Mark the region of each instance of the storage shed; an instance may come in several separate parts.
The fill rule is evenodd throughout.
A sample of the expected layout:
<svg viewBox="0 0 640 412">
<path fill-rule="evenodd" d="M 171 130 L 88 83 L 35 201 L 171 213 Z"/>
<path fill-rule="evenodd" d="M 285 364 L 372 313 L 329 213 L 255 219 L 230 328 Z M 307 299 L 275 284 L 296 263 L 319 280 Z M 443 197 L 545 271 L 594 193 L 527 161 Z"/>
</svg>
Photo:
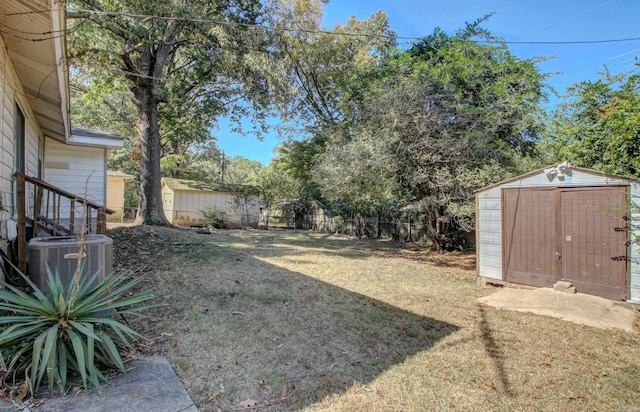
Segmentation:
<svg viewBox="0 0 640 412">
<path fill-rule="evenodd" d="M 230 226 L 257 226 L 260 218 L 260 198 L 254 194 L 245 194 L 253 192 L 246 187 L 212 184 L 189 180 L 169 178 L 162 178 L 162 192 L 164 212 L 167 219 L 174 225 L 198 225 L 203 223 L 203 210 L 214 209 L 224 213 L 224 222 Z"/>
<path fill-rule="evenodd" d="M 116 212 L 109 216 L 106 218 L 110 222 L 121 222 L 124 220 L 125 204 L 125 183 L 134 181 L 134 176 L 122 172 L 107 170 L 107 196 L 106 200 L 108 208 Z"/>
<path fill-rule="evenodd" d="M 477 273 L 480 280 L 550 287 L 560 280 L 571 282 L 579 292 L 615 299 L 640 303 L 640 252 L 635 240 L 640 233 L 637 209 L 631 206 L 640 202 L 640 182 L 588 169 L 573 167 L 566 162 L 559 165 L 537 170 L 481 189 L 476 192 Z"/>
</svg>

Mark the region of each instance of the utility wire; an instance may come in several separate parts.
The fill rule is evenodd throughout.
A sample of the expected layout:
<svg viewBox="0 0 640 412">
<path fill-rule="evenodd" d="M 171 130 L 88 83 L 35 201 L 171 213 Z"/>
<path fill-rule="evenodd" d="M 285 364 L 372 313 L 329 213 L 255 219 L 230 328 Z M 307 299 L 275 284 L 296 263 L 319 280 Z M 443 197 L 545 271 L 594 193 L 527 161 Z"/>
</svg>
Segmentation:
<svg viewBox="0 0 640 412">
<path fill-rule="evenodd" d="M 124 12 L 106 11 L 84 10 L 75 10 L 75 12 L 109 16 L 117 16 L 134 18 L 164 20 L 169 21 L 180 21 L 209 24 L 213 25 L 251 28 L 274 32 L 286 32 L 316 34 L 324 34 L 348 37 L 359 37 L 391 39 L 409 41 L 421 41 L 424 37 L 416 37 L 393 35 L 346 32 L 339 32 L 327 30 L 322 30 L 299 28 L 274 27 L 258 24 L 244 23 L 210 19 L 191 18 L 143 14 Z M 558 41 L 513 41 L 502 39 L 470 39 L 466 40 L 458 39 L 452 41 L 466 43 L 499 44 L 542 45 L 573 45 L 619 43 L 626 42 L 640 41 L 640 37 L 631 37 L 629 38 L 623 38 L 592 40 Z M 38 14 L 51 11 L 49 10 L 39 10 L 35 11 L 12 13 L 8 13 L 0 14 L 0 16 L 11 16 L 29 14 Z M 28 32 L 20 30 L 5 27 L 4 29 L 14 30 L 26 35 L 42 35 L 47 33 Z M 34 39 L 26 39 L 33 41 L 41 41 L 57 37 L 57 36 Z"/>
</svg>

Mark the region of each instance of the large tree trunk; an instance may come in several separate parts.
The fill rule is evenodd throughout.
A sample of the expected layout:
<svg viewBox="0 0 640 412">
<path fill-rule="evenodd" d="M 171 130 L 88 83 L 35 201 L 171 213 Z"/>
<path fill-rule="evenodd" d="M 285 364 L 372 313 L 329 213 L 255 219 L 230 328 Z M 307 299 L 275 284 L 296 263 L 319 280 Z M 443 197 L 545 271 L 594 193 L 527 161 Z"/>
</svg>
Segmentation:
<svg viewBox="0 0 640 412">
<path fill-rule="evenodd" d="M 138 111 L 138 123 L 140 135 L 139 211 L 136 223 L 147 225 L 156 225 L 167 226 L 171 225 L 164 214 L 161 189 L 160 154 L 160 138 L 158 116 L 158 106 L 159 100 L 155 94 L 151 85 L 147 83 L 146 85 L 139 85 L 133 89 L 135 101 Z"/>
</svg>

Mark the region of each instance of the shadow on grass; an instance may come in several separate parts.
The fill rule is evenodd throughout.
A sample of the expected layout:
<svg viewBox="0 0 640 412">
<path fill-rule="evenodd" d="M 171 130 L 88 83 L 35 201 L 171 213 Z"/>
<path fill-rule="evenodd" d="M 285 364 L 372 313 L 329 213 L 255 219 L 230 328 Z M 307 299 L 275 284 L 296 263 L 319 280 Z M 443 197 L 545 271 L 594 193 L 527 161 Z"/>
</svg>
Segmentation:
<svg viewBox="0 0 640 412">
<path fill-rule="evenodd" d="M 495 373 L 501 385 L 502 392 L 509 397 L 514 397 L 513 393 L 506 369 L 505 364 L 505 357 L 504 352 L 494 339 L 492 331 L 488 321 L 484 306 L 480 304 L 477 305 L 479 316 L 479 326 L 484 347 L 488 357 L 492 360 Z"/>
<path fill-rule="evenodd" d="M 380 253 L 395 253 L 405 258 L 420 262 L 429 263 L 439 267 L 459 268 L 465 270 L 472 270 L 476 269 L 475 253 L 461 252 L 447 252 L 439 253 L 423 246 L 379 239 L 359 239 L 349 236 L 306 231 L 302 230 L 278 230 L 273 236 L 269 235 L 269 231 L 228 231 L 224 234 L 243 242 L 255 242 L 259 247 L 261 251 L 256 250 L 256 253 L 272 256 L 287 255 L 287 256 L 304 255 L 309 251 L 300 248 L 311 248 L 315 253 L 357 259 L 365 259 Z M 282 239 L 286 239 L 286 244 L 282 244 Z"/>
<path fill-rule="evenodd" d="M 451 252 L 440 253 L 428 251 L 422 255 L 416 255 L 411 259 L 421 262 L 428 262 L 438 267 L 455 268 L 459 268 L 465 270 L 473 270 L 476 268 L 475 253 Z"/>
<path fill-rule="evenodd" d="M 225 232 L 224 235 L 234 238 L 241 242 L 246 242 L 251 245 L 251 241 L 264 252 L 269 252 L 270 256 L 285 255 L 302 255 L 309 252 L 303 248 L 313 249 L 315 253 L 358 259 L 365 259 L 378 251 L 399 249 L 400 245 L 392 242 L 356 239 L 347 236 L 295 230 L 279 231 L 281 232 L 272 236 L 268 232 L 234 231 Z"/>
<path fill-rule="evenodd" d="M 355 384 L 367 385 L 384 372 L 420 352 L 430 349 L 441 339 L 458 330 L 456 325 L 421 316 L 302 274 L 266 263 L 251 256 L 252 249 L 228 247 L 231 252 L 225 256 L 216 255 L 204 266 L 191 271 L 185 265 L 172 272 L 157 272 L 155 281 L 165 306 L 157 309 L 151 314 L 155 319 L 140 326 L 148 337 L 159 337 L 151 350 L 169 358 L 199 408 L 203 410 L 232 410 L 238 408 L 256 408 L 260 410 L 297 410 L 311 405 L 329 396 L 344 393 Z"/>
</svg>

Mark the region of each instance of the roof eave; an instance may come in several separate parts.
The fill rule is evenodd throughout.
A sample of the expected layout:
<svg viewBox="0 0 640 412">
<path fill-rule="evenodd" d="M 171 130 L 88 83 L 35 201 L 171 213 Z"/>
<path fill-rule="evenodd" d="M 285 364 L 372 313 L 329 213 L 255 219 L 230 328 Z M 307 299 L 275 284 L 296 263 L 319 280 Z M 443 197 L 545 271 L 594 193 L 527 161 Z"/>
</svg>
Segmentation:
<svg viewBox="0 0 640 412">
<path fill-rule="evenodd" d="M 109 149 L 118 149 L 123 147 L 124 143 L 124 138 L 119 135 L 112 133 L 108 133 L 100 131 L 87 129 L 76 128 L 72 128 L 71 133 L 66 143 L 70 145 L 102 148 Z"/>
<path fill-rule="evenodd" d="M 66 57 L 66 36 L 59 35 L 54 37 L 54 49 L 57 66 L 57 73 L 60 96 L 60 107 L 65 136 L 65 141 L 69 141 L 71 137 L 70 106 L 69 72 Z M 51 9 L 52 29 L 52 33 L 66 33 L 66 10 L 64 7 L 64 3 L 57 0 L 49 0 Z"/>
<path fill-rule="evenodd" d="M 508 183 L 526 178 L 544 172 L 545 170 L 557 166 L 554 164 L 542 168 L 536 169 L 532 171 L 516 176 L 495 183 L 476 190 L 473 192 L 476 194 Z M 609 174 L 598 170 L 574 166 L 570 166 L 567 170 L 573 170 L 600 176 L 613 180 L 618 180 L 636 183 L 640 183 L 639 180 L 622 176 Z"/>
</svg>

